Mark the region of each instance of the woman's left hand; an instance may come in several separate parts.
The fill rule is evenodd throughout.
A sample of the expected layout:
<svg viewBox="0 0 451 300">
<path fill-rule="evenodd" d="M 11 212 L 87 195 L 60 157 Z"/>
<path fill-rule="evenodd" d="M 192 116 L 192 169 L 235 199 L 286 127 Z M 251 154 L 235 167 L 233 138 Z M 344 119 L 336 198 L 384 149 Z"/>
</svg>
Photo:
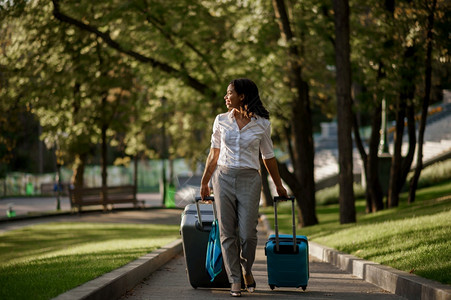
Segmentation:
<svg viewBox="0 0 451 300">
<path fill-rule="evenodd" d="M 284 197 L 287 198 L 288 196 L 286 189 L 281 185 L 282 186 L 277 186 L 276 189 L 277 192 L 280 197 Z"/>
</svg>

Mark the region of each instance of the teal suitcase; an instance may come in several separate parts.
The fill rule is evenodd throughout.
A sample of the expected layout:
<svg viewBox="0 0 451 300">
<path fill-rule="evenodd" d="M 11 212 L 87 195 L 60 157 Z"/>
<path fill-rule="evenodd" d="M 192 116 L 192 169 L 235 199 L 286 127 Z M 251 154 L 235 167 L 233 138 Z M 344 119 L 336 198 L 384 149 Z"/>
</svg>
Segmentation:
<svg viewBox="0 0 451 300">
<path fill-rule="evenodd" d="M 265 246 L 265 254 L 267 258 L 267 263 L 268 283 L 271 289 L 278 287 L 292 287 L 301 288 L 305 291 L 308 284 L 309 276 L 308 245 L 308 240 L 306 236 L 300 235 L 296 235 L 295 222 L 294 197 L 286 198 L 274 197 L 275 226 L 275 234 L 271 235 Z M 277 201 L 292 200 L 293 235 L 282 234 L 278 235 L 277 212 Z"/>
</svg>

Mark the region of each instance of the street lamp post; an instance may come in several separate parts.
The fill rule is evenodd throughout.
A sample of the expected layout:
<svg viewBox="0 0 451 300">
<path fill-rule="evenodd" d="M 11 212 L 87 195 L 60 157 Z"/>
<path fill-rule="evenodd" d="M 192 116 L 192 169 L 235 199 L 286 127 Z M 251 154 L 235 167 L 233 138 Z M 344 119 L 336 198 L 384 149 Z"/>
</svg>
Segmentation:
<svg viewBox="0 0 451 300">
<path fill-rule="evenodd" d="M 382 114 L 381 137 L 379 147 L 379 154 L 389 154 L 388 140 L 387 135 L 388 135 L 387 130 L 387 116 L 386 105 L 386 101 L 385 97 L 382 101 Z"/>
<path fill-rule="evenodd" d="M 386 100 L 387 99 L 383 98 L 382 102 L 381 131 L 381 135 L 378 154 L 378 167 L 379 179 L 382 189 L 383 195 L 387 196 L 389 187 L 390 176 L 391 160 L 391 156 L 389 152 L 388 138 L 387 119 L 387 111 Z"/>
</svg>

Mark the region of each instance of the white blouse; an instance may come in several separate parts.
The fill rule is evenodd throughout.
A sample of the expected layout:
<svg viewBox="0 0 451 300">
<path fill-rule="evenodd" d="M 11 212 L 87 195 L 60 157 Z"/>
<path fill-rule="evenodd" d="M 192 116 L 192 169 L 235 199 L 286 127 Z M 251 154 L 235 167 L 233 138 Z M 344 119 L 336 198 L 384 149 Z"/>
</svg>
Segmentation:
<svg viewBox="0 0 451 300">
<path fill-rule="evenodd" d="M 220 152 L 217 165 L 232 168 L 245 168 L 260 169 L 259 156 L 259 150 L 263 159 L 269 159 L 275 156 L 274 154 L 273 145 L 271 138 L 271 125 L 269 120 L 258 116 L 251 118 L 250 122 L 240 130 L 237 123 L 232 109 L 230 112 L 217 115 L 213 127 L 213 131 L 211 139 L 211 148 L 219 148 Z"/>
</svg>

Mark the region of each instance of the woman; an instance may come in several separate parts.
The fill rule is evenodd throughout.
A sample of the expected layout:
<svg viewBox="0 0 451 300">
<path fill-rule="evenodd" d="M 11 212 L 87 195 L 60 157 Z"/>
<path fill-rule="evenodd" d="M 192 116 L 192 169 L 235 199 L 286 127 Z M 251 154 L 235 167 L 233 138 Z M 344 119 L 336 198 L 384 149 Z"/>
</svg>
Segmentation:
<svg viewBox="0 0 451 300">
<path fill-rule="evenodd" d="M 214 121 L 210 152 L 206 164 L 201 183 L 201 197 L 210 196 L 209 182 L 214 172 L 212 181 L 219 223 L 220 237 L 224 263 L 231 287 L 231 295 L 235 297 L 241 296 L 241 271 L 248 292 L 253 292 L 256 286 L 251 270 L 254 262 L 257 243 L 257 233 L 258 215 L 261 187 L 259 152 L 265 165 L 274 182 L 279 196 L 287 196 L 287 192 L 282 184 L 273 150 L 273 146 L 270 135 L 271 130 L 268 111 L 264 107 L 259 96 L 258 89 L 254 82 L 248 79 L 235 79 L 228 85 L 227 92 L 224 97 L 228 112 L 218 115 Z"/>
</svg>

